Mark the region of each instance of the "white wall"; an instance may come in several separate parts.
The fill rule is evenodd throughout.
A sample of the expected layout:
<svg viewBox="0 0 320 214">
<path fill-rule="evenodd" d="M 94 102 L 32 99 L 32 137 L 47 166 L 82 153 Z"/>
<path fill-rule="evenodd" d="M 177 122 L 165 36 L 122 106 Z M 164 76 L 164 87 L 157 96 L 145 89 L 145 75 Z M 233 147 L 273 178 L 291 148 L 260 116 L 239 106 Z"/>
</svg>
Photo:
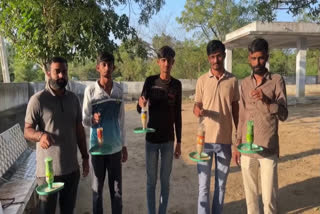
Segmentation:
<svg viewBox="0 0 320 214">
<path fill-rule="evenodd" d="M 45 82 L 31 82 L 29 83 L 0 83 L 0 112 L 16 107 L 27 104 L 30 97 L 35 93 L 45 88 Z M 133 100 L 138 98 L 141 93 L 143 86 L 144 82 L 128 82 L 124 81 L 119 83 L 123 86 L 125 98 L 127 100 Z M 94 81 L 76 81 L 70 80 L 67 87 L 76 94 L 77 94 L 82 103 L 83 94 L 85 89 L 88 85 L 94 84 Z M 196 80 L 181 80 L 183 89 L 183 93 L 186 92 L 187 94 L 193 93 L 195 88 Z"/>
<path fill-rule="evenodd" d="M 1 83 L 0 86 L 0 112 L 8 109 L 17 107 L 26 104 L 28 101 L 29 96 L 28 95 L 28 83 Z"/>
<path fill-rule="evenodd" d="M 45 86 L 44 82 L 38 82 L 36 83 L 0 83 L 0 112 L 23 105 L 27 104 L 29 99 L 32 95 L 38 91 L 42 90 Z M 143 82 L 124 82 L 126 81 L 120 83 L 124 89 L 125 98 L 127 101 L 134 100 L 138 98 L 142 90 Z M 85 87 L 95 82 L 91 81 L 74 81 L 70 80 L 68 86 L 70 90 L 77 94 L 81 101 L 82 102 L 83 95 Z M 182 79 L 181 82 L 182 82 L 183 94 L 184 96 L 188 96 L 194 93 L 195 88 L 196 84 L 196 80 L 192 80 Z M 311 84 L 307 85 L 305 90 L 307 94 L 315 94 L 320 93 L 320 84 Z M 290 83 L 287 83 L 287 92 L 288 96 L 294 96 L 295 92 L 295 85 L 290 85 Z"/>
</svg>

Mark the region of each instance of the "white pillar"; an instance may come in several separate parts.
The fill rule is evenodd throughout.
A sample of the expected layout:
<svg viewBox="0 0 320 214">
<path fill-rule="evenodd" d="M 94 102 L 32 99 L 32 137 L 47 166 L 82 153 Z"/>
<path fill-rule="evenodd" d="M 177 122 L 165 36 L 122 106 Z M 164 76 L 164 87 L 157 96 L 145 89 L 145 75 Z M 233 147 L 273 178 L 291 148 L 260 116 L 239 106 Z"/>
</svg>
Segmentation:
<svg viewBox="0 0 320 214">
<path fill-rule="evenodd" d="M 226 51 L 226 55 L 225 60 L 224 64 L 225 62 L 225 68 L 228 72 L 232 73 L 232 49 L 228 49 L 227 47 Z"/>
<path fill-rule="evenodd" d="M 8 66 L 7 55 L 4 41 L 2 37 L 0 35 L 0 62 L 2 70 L 3 78 L 3 82 L 6 83 L 10 83 L 10 79 Z"/>
<path fill-rule="evenodd" d="M 305 38 L 301 38 L 297 40 L 297 46 L 296 65 L 296 97 L 304 97 L 305 95 L 305 85 L 306 65 L 306 59 L 307 49 L 306 40 Z"/>
<path fill-rule="evenodd" d="M 265 66 L 268 70 L 270 73 L 270 64 L 268 60 Z"/>
</svg>

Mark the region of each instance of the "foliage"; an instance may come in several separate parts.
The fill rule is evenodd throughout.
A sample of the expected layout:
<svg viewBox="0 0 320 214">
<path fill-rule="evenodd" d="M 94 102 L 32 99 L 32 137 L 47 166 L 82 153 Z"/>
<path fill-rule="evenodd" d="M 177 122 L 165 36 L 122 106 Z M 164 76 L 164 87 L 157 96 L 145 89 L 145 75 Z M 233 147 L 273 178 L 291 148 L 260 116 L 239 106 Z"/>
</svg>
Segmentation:
<svg viewBox="0 0 320 214">
<path fill-rule="evenodd" d="M 17 57 L 14 60 L 14 65 L 13 63 L 14 71 L 14 82 L 31 82 L 44 81 L 44 73 L 42 72 L 40 67 L 34 63 Z"/>
<path fill-rule="evenodd" d="M 307 15 L 311 20 L 316 21 L 320 21 L 319 19 L 320 7 L 320 2 L 317 0 L 292 0 L 288 1 L 280 0 L 252 0 L 253 9 L 254 7 L 255 9 L 256 14 L 257 13 L 261 20 L 271 22 L 276 20 L 276 13 L 277 9 L 281 8 L 286 9 L 288 13 L 290 13 L 294 16 L 298 16 L 304 11 L 309 15 Z"/>
<path fill-rule="evenodd" d="M 273 50 L 270 55 L 270 65 L 271 69 L 270 70 L 275 73 L 279 73 L 285 76 L 295 76 L 296 68 L 296 52 L 291 49 L 285 49 L 283 50 Z M 307 54 L 306 75 L 317 75 L 318 73 L 318 68 L 320 55 L 320 51 L 317 49 L 308 49 Z"/>
<path fill-rule="evenodd" d="M 307 75 L 319 75 L 318 70 L 320 66 L 320 50 L 318 49 L 309 49 L 307 52 L 307 63 L 306 67 L 307 71 Z"/>
<path fill-rule="evenodd" d="M 166 45 L 171 47 L 173 48 L 180 42 L 173 37 L 169 35 L 163 33 L 160 35 L 156 34 L 152 39 L 152 48 L 153 46 L 154 50 L 157 50 Z"/>
<path fill-rule="evenodd" d="M 129 26 L 127 14 L 121 15 L 115 12 L 115 7 L 131 3 L 126 0 L 63 0 L 1 0 L 0 5 L 0 34 L 6 37 L 9 42 L 8 46 L 9 58 L 9 71 L 14 74 L 16 82 L 25 81 L 36 81 L 43 80 L 44 76 L 40 71 L 52 55 L 60 55 L 66 57 L 69 62 L 69 76 L 81 80 L 94 80 L 100 77 L 95 68 L 95 60 L 98 50 L 107 50 L 114 53 L 116 58 L 116 69 L 113 74 L 114 79 L 121 81 L 143 81 L 147 76 L 160 73 L 155 52 L 164 45 L 170 45 L 176 52 L 175 62 L 172 72 L 173 77 L 184 79 L 195 79 L 208 70 L 210 66 L 207 60 L 206 51 L 207 40 L 216 39 L 224 40 L 226 34 L 254 20 L 270 21 L 275 19 L 275 0 L 268 1 L 262 0 L 186 0 L 185 9 L 177 20 L 189 31 L 200 32 L 200 38 L 182 41 L 170 35 L 163 33 L 154 36 L 150 44 L 137 37 L 133 28 Z M 295 75 L 295 49 L 284 49 L 270 51 L 270 71 L 284 75 Z M 288 1 L 279 6 L 289 8 L 289 12 L 296 11 L 297 21 L 315 21 L 312 11 L 316 11 L 319 7 L 314 1 L 310 0 L 310 6 L 303 4 L 307 1 Z M 240 79 L 250 75 L 251 71 L 247 58 L 248 54 L 247 49 L 233 49 L 233 73 Z M 150 17 L 159 10 L 164 3 L 164 0 L 134 0 L 140 7 L 139 23 L 147 24 Z M 307 75 L 317 75 L 320 51 L 311 49 L 307 53 Z M 121 41 L 120 48 L 114 41 Z M 291 4 L 292 9 L 286 4 Z"/>
<path fill-rule="evenodd" d="M 209 40 L 214 39 L 224 40 L 226 34 L 245 25 L 251 21 L 249 10 L 251 8 L 244 5 L 245 1 L 241 1 L 237 3 L 233 0 L 186 0 L 185 7 L 184 11 L 182 12 L 181 17 L 177 18 L 177 21 L 185 27 L 187 31 L 196 30 L 200 30 L 202 36 L 205 40 Z"/>
<path fill-rule="evenodd" d="M 206 50 L 206 44 L 201 44 L 203 45 L 197 46 L 194 41 L 183 41 L 180 46 L 176 47 L 176 51 L 175 64 L 173 68 L 172 75 L 178 78 L 185 79 L 196 79 L 202 74 L 208 71 L 209 67 L 209 64 L 207 59 Z"/>
<path fill-rule="evenodd" d="M 145 75 L 145 77 L 158 74 L 160 73 L 158 64 L 157 63 L 157 58 L 154 58 L 150 60 L 147 67 L 147 71 Z M 173 77 L 174 76 L 174 72 L 172 72 Z"/>
<path fill-rule="evenodd" d="M 242 79 L 245 77 L 249 76 L 251 72 L 251 69 L 248 63 L 248 53 L 247 49 L 243 48 L 233 49 L 232 71 L 232 72 L 238 79 Z"/>
<path fill-rule="evenodd" d="M 123 80 L 126 81 L 140 81 L 144 80 L 145 74 L 147 71 L 147 54 L 146 49 L 145 49 L 141 46 L 142 44 L 138 45 L 138 44 L 134 47 L 131 46 L 130 50 L 125 42 L 120 47 L 118 51 L 118 55 L 116 67 L 116 71 L 113 75 L 114 78 L 119 81 Z M 144 57 L 140 57 L 140 56 L 136 54 L 138 51 L 143 52 L 145 52 Z"/>
<path fill-rule="evenodd" d="M 135 30 L 129 24 L 129 20 L 127 14 L 120 15 L 115 12 L 115 6 L 130 4 L 125 0 L 58 0 L 2 0 L 0 3 L 0 34 L 2 35 L 13 44 L 19 56 L 39 64 L 42 69 L 45 70 L 45 65 L 51 57 L 59 55 L 66 57 L 68 61 L 83 61 L 86 59 L 95 59 L 96 53 L 101 50 L 114 50 L 117 46 L 114 40 L 124 40 L 135 37 Z M 165 0 L 154 0 L 150 1 L 140 0 L 134 0 L 141 8 L 139 22 L 144 24 L 148 23 L 149 18 L 155 13 L 159 11 Z"/>
<path fill-rule="evenodd" d="M 293 69 L 288 66 L 289 64 L 289 56 L 288 52 L 286 55 L 285 51 L 277 49 L 275 49 L 270 52 L 269 65 L 270 63 L 270 70 L 271 72 L 280 74 L 286 76 L 290 73 L 292 73 L 291 69 Z"/>
<path fill-rule="evenodd" d="M 165 34 L 164 34 L 154 36 L 152 40 L 152 44 L 155 49 L 158 49 L 165 45 L 172 47 L 176 51 L 175 62 L 172 71 L 172 76 L 183 79 L 195 79 L 208 70 L 208 65 L 207 58 L 205 50 L 206 44 L 197 45 L 195 41 L 190 40 L 180 41 L 170 36 Z M 147 73 L 147 74 L 151 75 L 152 74 L 159 73 L 156 62 L 156 59 L 154 59 L 151 64 Z"/>
<path fill-rule="evenodd" d="M 89 80 L 94 81 L 99 78 L 99 74 L 96 70 L 96 62 L 87 60 L 86 62 L 82 63 L 70 63 L 68 68 L 69 78 L 71 79 L 75 79 L 83 81 Z"/>
<path fill-rule="evenodd" d="M 275 49 L 271 50 L 269 59 L 270 69 L 271 73 L 278 73 L 285 76 L 295 76 L 296 68 L 296 52 L 292 49 Z M 247 59 L 248 53 L 246 49 L 235 49 L 233 52 L 233 72 L 237 78 L 241 79 L 251 74 L 251 69 L 248 63 Z M 316 49 L 309 49 L 307 52 L 307 56 L 306 75 L 318 75 L 318 69 L 320 54 L 320 50 Z"/>
</svg>

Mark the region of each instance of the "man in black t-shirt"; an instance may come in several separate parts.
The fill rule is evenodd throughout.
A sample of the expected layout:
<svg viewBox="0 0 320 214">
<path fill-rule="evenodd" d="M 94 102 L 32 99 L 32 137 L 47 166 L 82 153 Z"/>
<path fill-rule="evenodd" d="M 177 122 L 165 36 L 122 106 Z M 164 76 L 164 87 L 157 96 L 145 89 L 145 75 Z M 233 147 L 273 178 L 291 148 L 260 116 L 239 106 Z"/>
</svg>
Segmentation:
<svg viewBox="0 0 320 214">
<path fill-rule="evenodd" d="M 146 133 L 146 144 L 145 148 L 146 156 L 147 186 L 147 196 L 148 214 L 156 214 L 155 191 L 157 176 L 159 153 L 161 158 L 160 173 L 161 191 L 160 196 L 159 214 L 165 214 L 166 212 L 168 201 L 170 177 L 172 166 L 173 152 L 176 158 L 179 158 L 181 154 L 181 128 L 182 124 L 181 115 L 181 105 L 182 89 L 181 82 L 170 75 L 171 70 L 174 63 L 175 52 L 170 46 L 164 46 L 157 53 L 158 57 L 157 62 L 160 69 L 160 75 L 149 76 L 146 80 L 137 107 L 138 112 L 140 113 L 142 108 L 148 104 L 149 119 L 147 127 L 157 130 L 153 133 Z M 174 132 L 176 136 L 176 145 L 174 151 L 173 150 L 175 137 Z"/>
</svg>

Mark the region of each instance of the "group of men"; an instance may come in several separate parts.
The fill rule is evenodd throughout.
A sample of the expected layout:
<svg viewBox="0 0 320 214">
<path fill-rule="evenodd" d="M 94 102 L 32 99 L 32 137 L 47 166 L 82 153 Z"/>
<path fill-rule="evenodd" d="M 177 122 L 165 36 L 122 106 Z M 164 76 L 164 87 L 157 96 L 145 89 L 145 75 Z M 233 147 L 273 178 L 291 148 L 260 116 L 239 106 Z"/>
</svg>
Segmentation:
<svg viewBox="0 0 320 214">
<path fill-rule="evenodd" d="M 248 213 L 258 213 L 258 169 L 260 165 L 264 213 L 277 213 L 277 159 L 279 154 L 278 131 L 278 120 L 285 120 L 288 114 L 284 79 L 280 75 L 270 73 L 266 67 L 269 55 L 268 42 L 258 37 L 249 46 L 249 62 L 253 73 L 242 81 L 239 94 L 238 80 L 224 68 L 225 47 L 221 41 L 215 40 L 210 41 L 207 46 L 208 60 L 211 66 L 208 72 L 199 77 L 197 81 L 193 113 L 200 118 L 205 128 L 205 138 L 204 151 L 212 158 L 206 162 L 199 162 L 197 166 L 199 179 L 198 214 L 213 213 L 222 213 L 225 189 L 232 155 L 236 164 L 241 165 Z M 90 170 L 92 177 L 92 201 L 94 214 L 103 213 L 103 191 L 104 181 L 107 173 L 110 194 L 112 214 L 122 214 L 122 163 L 129 159 L 126 145 L 123 91 L 122 86 L 112 80 L 112 73 L 115 69 L 114 58 L 112 54 L 105 52 L 98 55 L 96 69 L 100 75 L 99 79 L 85 89 L 82 111 L 78 99 L 75 94 L 66 89 L 68 78 L 68 63 L 63 57 L 53 57 L 47 69 L 48 80 L 45 89 L 30 97 L 25 119 L 25 138 L 37 143 L 37 184 L 41 185 L 46 183 L 44 158 L 49 156 L 53 158 L 54 181 L 66 183 L 60 193 L 40 196 L 39 213 L 55 213 L 58 194 L 61 214 L 69 214 L 74 212 L 80 175 L 77 153 L 78 145 L 82 159 L 83 176 L 87 176 Z M 140 113 L 142 108 L 148 107 L 149 120 L 147 126 L 157 131 L 146 134 L 145 155 L 147 182 L 147 206 L 149 214 L 156 214 L 156 190 L 158 163 L 160 157 L 160 179 L 161 187 L 158 214 L 166 213 L 169 195 L 169 188 L 173 157 L 179 158 L 181 154 L 181 141 L 182 119 L 181 115 L 182 87 L 181 82 L 170 75 L 174 64 L 175 52 L 170 46 L 163 46 L 157 53 L 157 62 L 161 74 L 151 76 L 146 79 L 136 109 Z M 232 119 L 237 130 L 235 147 L 242 143 L 246 141 L 246 124 L 248 120 L 254 121 L 254 143 L 264 148 L 263 152 L 252 155 L 242 155 L 234 148 L 232 153 Z M 90 155 L 90 165 L 84 126 L 90 127 L 90 148 L 99 147 L 101 153 Z M 215 182 L 213 202 L 211 208 L 209 196 L 212 164 L 214 159 L 215 165 Z M 103 143 L 99 142 L 101 135 L 97 130 L 102 128 Z"/>
</svg>

